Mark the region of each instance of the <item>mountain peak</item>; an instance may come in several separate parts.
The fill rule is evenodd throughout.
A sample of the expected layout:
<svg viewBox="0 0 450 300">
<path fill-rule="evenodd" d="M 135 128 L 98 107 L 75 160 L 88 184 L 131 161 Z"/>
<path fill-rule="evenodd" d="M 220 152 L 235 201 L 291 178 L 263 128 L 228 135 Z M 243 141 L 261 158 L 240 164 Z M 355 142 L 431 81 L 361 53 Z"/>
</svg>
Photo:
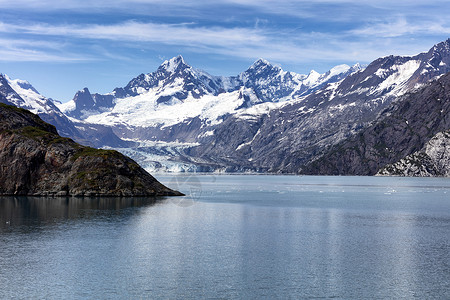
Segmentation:
<svg viewBox="0 0 450 300">
<path fill-rule="evenodd" d="M 88 108 L 92 107 L 95 103 L 89 90 L 86 86 L 85 88 L 77 92 L 72 100 L 76 103 L 77 107 L 84 108 Z"/>
<path fill-rule="evenodd" d="M 251 69 L 256 69 L 261 68 L 268 67 L 272 68 L 273 66 L 270 62 L 262 58 L 261 58 L 254 62 L 250 68 Z"/>
<path fill-rule="evenodd" d="M 83 89 L 78 91 L 78 93 L 87 93 L 85 94 L 89 93 L 90 95 L 90 92 L 88 88 L 87 87 L 83 88 Z"/>
<path fill-rule="evenodd" d="M 364 66 L 363 66 L 359 63 L 354 64 L 351 68 L 351 69 L 356 70 L 360 70 L 364 68 Z"/>
<path fill-rule="evenodd" d="M 450 38 L 446 40 L 435 45 L 431 50 L 431 51 L 436 52 L 442 52 L 446 53 L 450 52 Z"/>
<path fill-rule="evenodd" d="M 20 89 L 27 90 L 31 91 L 37 94 L 39 94 L 39 93 L 28 81 L 19 79 L 11 79 L 8 75 L 4 74 L 3 73 L 3 78 L 10 84 L 12 88 L 16 90 L 16 87 Z"/>
<path fill-rule="evenodd" d="M 260 58 L 254 63 L 256 64 L 260 64 L 271 65 L 271 64 L 268 60 L 261 58 Z"/>
<path fill-rule="evenodd" d="M 187 68 L 191 66 L 187 65 L 184 59 L 181 55 L 177 55 L 179 56 L 174 57 L 169 60 L 164 61 L 161 65 L 160 68 L 170 73 L 173 73 L 174 72 L 182 66 L 182 67 Z"/>
<path fill-rule="evenodd" d="M 250 76 L 256 76 L 260 77 L 262 76 L 264 77 L 277 75 L 281 73 L 282 73 L 282 69 L 278 66 L 276 66 L 272 64 L 268 61 L 264 59 L 261 58 L 256 61 L 244 72 L 240 75 L 242 76 L 242 74 L 247 77 Z"/>
</svg>

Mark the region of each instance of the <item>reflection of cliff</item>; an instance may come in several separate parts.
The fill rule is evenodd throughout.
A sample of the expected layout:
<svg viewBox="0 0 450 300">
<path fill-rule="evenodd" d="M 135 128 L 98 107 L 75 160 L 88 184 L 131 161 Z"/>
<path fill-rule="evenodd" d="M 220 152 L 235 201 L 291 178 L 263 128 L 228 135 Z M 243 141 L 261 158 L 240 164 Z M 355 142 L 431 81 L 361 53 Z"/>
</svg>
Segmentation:
<svg viewBox="0 0 450 300">
<path fill-rule="evenodd" d="M 89 218 L 104 213 L 106 216 L 112 213 L 116 214 L 120 210 L 128 208 L 150 206 L 156 202 L 156 198 L 142 198 L 138 197 L 128 198 L 121 197 L 101 198 L 55 198 L 33 197 L 0 197 L 0 229 L 11 226 L 33 224 L 47 223 L 61 220 Z"/>
</svg>

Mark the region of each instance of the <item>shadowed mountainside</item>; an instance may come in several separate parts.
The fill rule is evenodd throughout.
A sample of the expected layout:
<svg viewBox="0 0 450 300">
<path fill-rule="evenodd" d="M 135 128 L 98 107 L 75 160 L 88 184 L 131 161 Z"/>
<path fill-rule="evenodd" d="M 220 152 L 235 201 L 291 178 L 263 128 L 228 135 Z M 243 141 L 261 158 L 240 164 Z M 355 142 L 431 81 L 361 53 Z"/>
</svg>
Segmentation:
<svg viewBox="0 0 450 300">
<path fill-rule="evenodd" d="M 331 147 L 323 156 L 302 168 L 299 172 L 303 174 L 352 175 L 373 175 L 384 166 L 394 163 L 407 156 L 423 148 L 426 143 L 437 134 L 450 128 L 450 72 L 437 80 L 429 83 L 418 90 L 405 95 L 389 108 L 384 111 L 379 119 L 371 126 L 359 133 Z"/>
</svg>

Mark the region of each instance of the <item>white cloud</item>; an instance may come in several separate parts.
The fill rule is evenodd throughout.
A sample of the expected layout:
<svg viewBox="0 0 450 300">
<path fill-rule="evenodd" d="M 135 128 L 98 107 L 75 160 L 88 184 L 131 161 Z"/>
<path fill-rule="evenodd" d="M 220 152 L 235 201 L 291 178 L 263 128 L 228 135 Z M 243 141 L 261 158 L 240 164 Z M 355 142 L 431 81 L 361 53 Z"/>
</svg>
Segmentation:
<svg viewBox="0 0 450 300">
<path fill-rule="evenodd" d="M 387 0 L 282 0 L 275 1 L 269 0 L 217 0 L 208 2 L 195 0 L 92 0 L 88 1 L 70 0 L 0 0 L 0 9 L 19 9 L 24 12 L 44 11 L 49 12 L 61 11 L 68 12 L 72 10 L 82 13 L 89 12 L 96 12 L 107 13 L 112 11 L 132 13 L 139 15 L 166 16 L 189 15 L 188 13 L 196 13 L 216 11 L 221 18 L 220 9 L 224 6 L 235 7 L 236 11 L 240 9 L 256 15 L 260 12 L 271 14 L 286 15 L 311 19 L 325 17 L 330 20 L 339 21 L 347 21 L 355 17 L 370 18 L 375 14 L 382 12 L 378 17 L 391 16 L 400 13 L 413 13 L 417 15 L 430 16 L 440 14 L 447 5 L 443 0 L 399 0 L 395 1 Z M 334 13 L 329 14 L 328 6 Z"/>
<path fill-rule="evenodd" d="M 369 25 L 363 28 L 357 29 L 350 31 L 351 34 L 359 36 L 388 37 L 386 38 L 398 37 L 408 35 L 416 35 L 420 34 L 425 35 L 432 35 L 436 34 L 441 35 L 446 34 L 450 34 L 450 27 L 442 22 L 435 20 L 434 22 L 418 20 L 413 23 L 407 21 L 406 18 L 401 17 L 394 21 L 388 22 L 380 22 Z"/>
<path fill-rule="evenodd" d="M 125 47 L 142 47 L 160 45 L 176 46 L 181 53 L 188 51 L 200 53 L 210 53 L 232 57 L 250 59 L 262 57 L 280 63 L 309 63 L 313 61 L 332 62 L 368 62 L 378 57 L 388 54 L 411 54 L 427 50 L 419 42 L 405 41 L 402 36 L 408 33 L 428 30 L 435 32 L 445 28 L 440 25 L 424 27 L 420 24 L 413 26 L 401 18 L 397 22 L 367 27 L 338 34 L 319 32 L 298 32 L 293 36 L 291 31 L 287 29 L 283 30 L 261 29 L 257 27 L 247 28 L 236 27 L 232 28 L 199 26 L 195 24 L 167 24 L 143 23 L 132 21 L 108 25 L 102 24 L 64 25 L 44 24 L 46 23 L 26 25 L 0 23 L 0 31 L 8 35 L 31 37 L 33 41 L 29 42 L 25 39 L 6 42 L 0 42 L 0 49 L 4 55 L 3 60 L 19 60 L 22 55 L 24 60 L 47 60 L 65 61 L 88 60 L 95 56 L 99 59 L 128 59 L 122 54 L 114 53 L 114 48 L 105 52 L 101 40 L 108 40 L 116 42 Z M 96 54 L 87 52 L 86 56 L 65 54 L 64 51 L 70 49 L 70 45 L 37 41 L 46 39 L 69 41 L 75 45 L 80 40 L 96 40 L 96 49 L 103 49 Z"/>
<path fill-rule="evenodd" d="M 71 55 L 64 55 L 52 54 L 46 51 L 42 51 L 26 49 L 22 48 L 11 48 L 9 49 L 1 47 L 0 50 L 0 61 L 8 61 L 6 62 L 18 61 L 22 62 L 26 61 L 31 62 L 77 62 L 89 60 L 84 57 L 78 57 Z"/>
<path fill-rule="evenodd" d="M 190 24 L 178 24 L 172 25 L 166 24 L 140 23 L 131 21 L 123 23 L 110 25 L 100 25 L 96 24 L 86 25 L 60 25 L 42 24 L 20 25 L 0 23 L 0 31 L 12 34 L 21 34 L 32 35 L 35 39 L 40 37 L 45 39 L 45 36 L 58 37 L 68 40 L 81 39 L 110 40 L 122 43 L 133 43 L 138 48 L 143 43 L 171 45 L 175 45 L 181 48 L 187 48 L 191 51 L 203 53 L 214 53 L 233 57 L 250 58 L 260 57 L 280 61 L 304 61 L 308 59 L 323 59 L 327 57 L 336 58 L 331 52 L 337 50 L 329 50 L 318 49 L 310 44 L 311 39 L 320 39 L 320 44 L 330 41 L 330 36 L 326 35 L 312 34 L 307 33 L 298 35 L 293 39 L 289 37 L 290 32 L 264 30 L 256 28 L 246 28 L 200 27 Z"/>
<path fill-rule="evenodd" d="M 46 62 L 50 61 L 55 62 L 76 62 L 89 60 L 89 58 L 75 54 L 67 53 L 64 49 L 64 45 L 60 43 L 36 40 L 38 41 L 22 39 L 16 39 L 0 38 L 0 61 L 33 61 Z"/>
<path fill-rule="evenodd" d="M 208 27 L 192 27 L 186 24 L 170 24 L 140 23 L 131 21 L 123 23 L 110 25 L 89 24 L 79 25 L 58 25 L 44 24 L 24 25 L 0 24 L 0 31 L 11 33 L 22 33 L 38 35 L 57 36 L 64 36 L 80 38 L 122 41 L 149 42 L 172 44 L 229 46 L 245 43 L 259 43 L 266 40 L 266 36 L 261 32 L 256 29 L 238 28 Z"/>
</svg>

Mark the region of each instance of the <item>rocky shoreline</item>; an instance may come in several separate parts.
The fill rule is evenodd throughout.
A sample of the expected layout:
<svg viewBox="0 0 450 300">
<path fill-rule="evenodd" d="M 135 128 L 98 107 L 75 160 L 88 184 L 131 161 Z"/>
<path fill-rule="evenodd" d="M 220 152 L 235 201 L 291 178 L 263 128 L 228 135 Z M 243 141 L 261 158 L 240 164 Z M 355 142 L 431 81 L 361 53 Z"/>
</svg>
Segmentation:
<svg viewBox="0 0 450 300">
<path fill-rule="evenodd" d="M 0 195 L 55 196 L 121 196 L 132 197 L 155 196 L 179 196 L 184 195 L 163 185 L 131 159 L 114 150 L 107 150 L 97 149 L 80 145 L 70 139 L 59 136 L 54 126 L 46 123 L 37 116 L 26 110 L 3 104 L 0 104 Z"/>
</svg>

